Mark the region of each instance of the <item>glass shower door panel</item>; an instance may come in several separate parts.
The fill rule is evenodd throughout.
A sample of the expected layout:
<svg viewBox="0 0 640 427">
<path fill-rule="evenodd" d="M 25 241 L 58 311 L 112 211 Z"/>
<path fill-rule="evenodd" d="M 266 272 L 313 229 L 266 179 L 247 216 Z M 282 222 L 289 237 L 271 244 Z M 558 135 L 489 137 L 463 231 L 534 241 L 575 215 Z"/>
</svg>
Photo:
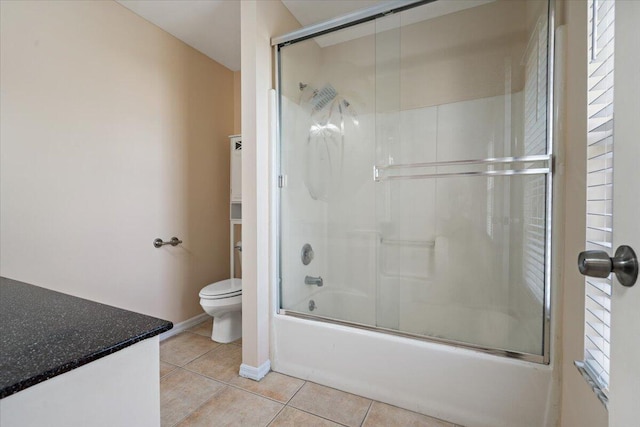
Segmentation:
<svg viewBox="0 0 640 427">
<path fill-rule="evenodd" d="M 412 222 L 411 241 L 402 239 L 396 249 L 399 268 L 391 276 L 399 293 L 398 329 L 405 332 L 492 348 L 537 354 L 542 352 L 543 301 L 539 296 L 544 283 L 537 274 L 544 271 L 544 233 L 528 233 L 528 227 L 536 209 L 526 211 L 524 202 L 513 203 L 524 187 L 536 187 L 539 176 L 504 177 L 445 178 L 426 181 L 409 181 L 413 188 L 398 185 L 407 183 L 401 181 L 390 183 L 393 192 L 405 194 L 405 202 L 419 194 L 428 194 L 434 206 L 432 215 L 428 215 L 417 205 L 405 204 L 403 214 L 425 219 Z M 545 200 L 542 192 L 536 200 L 530 200 L 538 210 L 544 212 Z M 542 249 L 542 253 L 529 251 L 529 247 Z"/>
<path fill-rule="evenodd" d="M 289 312 L 477 347 L 541 356 L 545 354 L 544 345 L 547 322 L 547 210 L 551 158 L 547 145 L 547 1 L 474 0 L 462 2 L 434 2 L 331 33 L 279 47 L 280 171 L 284 181 L 280 193 L 280 307 Z"/>
<path fill-rule="evenodd" d="M 376 20 L 376 144 L 374 169 L 377 229 L 379 233 L 376 325 L 386 329 L 481 347 L 543 356 L 545 323 L 546 187 L 551 164 L 547 151 L 547 1 L 488 1 L 431 3 Z"/>
<path fill-rule="evenodd" d="M 374 159 L 375 118 L 374 113 L 375 52 L 373 22 L 300 42 L 280 48 L 280 82 L 281 136 L 280 171 L 286 177 L 280 199 L 281 232 L 280 241 L 281 279 L 280 306 L 286 311 L 375 326 L 375 292 L 378 234 L 375 228 L 374 187 L 371 169 Z M 313 249 L 313 259 L 305 265 L 300 252 L 306 243 Z"/>
</svg>

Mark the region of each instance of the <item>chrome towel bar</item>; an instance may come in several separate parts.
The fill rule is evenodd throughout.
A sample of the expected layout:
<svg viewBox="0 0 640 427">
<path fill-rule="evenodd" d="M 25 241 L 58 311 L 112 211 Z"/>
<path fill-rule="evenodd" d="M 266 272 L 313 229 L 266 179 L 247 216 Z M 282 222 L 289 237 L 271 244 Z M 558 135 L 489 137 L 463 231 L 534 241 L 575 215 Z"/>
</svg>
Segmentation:
<svg viewBox="0 0 640 427">
<path fill-rule="evenodd" d="M 538 162 L 550 162 L 553 156 L 544 154 L 546 155 L 533 155 L 513 157 L 491 158 L 467 160 L 460 160 L 442 161 L 421 163 L 399 164 L 384 165 L 376 166 L 379 170 L 410 168 L 418 168 L 444 166 L 468 165 L 483 164 L 525 163 Z"/>
<path fill-rule="evenodd" d="M 445 161 L 425 163 L 396 164 L 386 165 L 375 165 L 373 169 L 373 178 L 376 182 L 389 180 L 410 179 L 440 178 L 449 177 L 482 176 L 497 176 L 530 175 L 548 174 L 552 172 L 553 160 L 552 155 L 529 155 L 531 156 L 496 158 L 469 160 Z M 432 173 L 427 173 L 387 174 L 387 172 L 405 169 L 409 172 L 413 169 L 419 169 L 443 167 L 446 169 L 448 167 L 482 165 L 490 167 L 494 165 L 506 165 L 510 163 L 514 164 L 523 163 L 530 165 L 538 164 L 538 167 L 520 167 L 508 169 L 466 171 L 440 171 Z"/>
</svg>

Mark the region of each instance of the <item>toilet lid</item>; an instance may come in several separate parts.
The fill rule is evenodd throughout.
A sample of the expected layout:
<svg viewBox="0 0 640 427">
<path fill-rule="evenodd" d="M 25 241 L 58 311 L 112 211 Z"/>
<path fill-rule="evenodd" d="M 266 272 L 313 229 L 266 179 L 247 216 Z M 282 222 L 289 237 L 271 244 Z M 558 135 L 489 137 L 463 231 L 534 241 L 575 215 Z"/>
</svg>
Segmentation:
<svg viewBox="0 0 640 427">
<path fill-rule="evenodd" d="M 213 283 L 203 288 L 200 292 L 199 296 L 202 298 L 226 298 L 242 294 L 242 279 L 232 278 Z"/>
</svg>

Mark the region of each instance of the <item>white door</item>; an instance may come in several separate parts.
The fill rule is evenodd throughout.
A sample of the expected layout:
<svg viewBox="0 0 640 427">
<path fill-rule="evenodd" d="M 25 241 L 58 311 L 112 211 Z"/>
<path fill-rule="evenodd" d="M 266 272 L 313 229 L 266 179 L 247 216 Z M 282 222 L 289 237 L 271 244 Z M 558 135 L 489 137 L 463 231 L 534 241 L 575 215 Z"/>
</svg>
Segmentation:
<svg viewBox="0 0 640 427">
<path fill-rule="evenodd" d="M 629 245 L 640 255 L 640 28 L 640 0 L 617 0 L 615 8 L 615 35 L 614 100 L 615 104 L 614 145 L 614 248 L 623 245 Z M 620 285 L 614 278 L 611 313 L 611 372 L 609 390 L 609 427 L 640 426 L 640 282 L 629 288 Z"/>
</svg>

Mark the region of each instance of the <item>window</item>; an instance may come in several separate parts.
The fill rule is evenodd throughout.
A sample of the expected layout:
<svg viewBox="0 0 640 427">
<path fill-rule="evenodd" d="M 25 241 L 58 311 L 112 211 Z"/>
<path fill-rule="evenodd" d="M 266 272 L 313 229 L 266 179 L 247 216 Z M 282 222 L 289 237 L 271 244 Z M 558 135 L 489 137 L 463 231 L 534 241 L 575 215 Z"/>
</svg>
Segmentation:
<svg viewBox="0 0 640 427">
<path fill-rule="evenodd" d="M 614 46 L 614 0 L 589 0 L 589 19 L 588 114 L 587 160 L 587 215 L 586 246 L 587 250 L 603 250 L 612 255 L 613 187 L 613 86 Z M 610 305 L 612 281 L 611 276 L 605 279 L 585 277 L 585 338 L 584 369 L 605 396 L 600 396 L 605 404 L 609 381 L 610 353 Z"/>
</svg>

